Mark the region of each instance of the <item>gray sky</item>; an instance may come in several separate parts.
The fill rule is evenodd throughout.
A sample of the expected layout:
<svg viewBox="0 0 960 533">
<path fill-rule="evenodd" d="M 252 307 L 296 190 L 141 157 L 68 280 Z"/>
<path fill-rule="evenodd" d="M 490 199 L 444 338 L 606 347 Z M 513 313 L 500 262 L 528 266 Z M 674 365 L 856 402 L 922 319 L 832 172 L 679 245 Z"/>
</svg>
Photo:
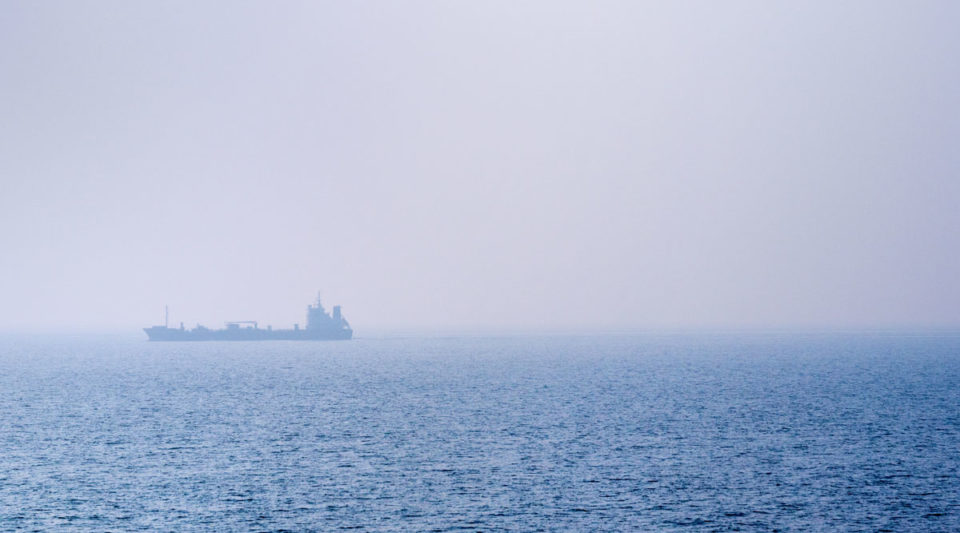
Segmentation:
<svg viewBox="0 0 960 533">
<path fill-rule="evenodd" d="M 326 304 L 340 303 L 357 331 L 391 327 L 466 328 L 600 328 L 960 325 L 960 2 L 547 2 L 2 2 L 0 9 L 0 330 L 57 327 L 138 327 L 162 321 L 163 304 L 171 304 L 171 320 L 215 326 L 225 320 L 254 319 L 280 327 L 303 321 L 304 306 L 322 289 Z"/>
</svg>

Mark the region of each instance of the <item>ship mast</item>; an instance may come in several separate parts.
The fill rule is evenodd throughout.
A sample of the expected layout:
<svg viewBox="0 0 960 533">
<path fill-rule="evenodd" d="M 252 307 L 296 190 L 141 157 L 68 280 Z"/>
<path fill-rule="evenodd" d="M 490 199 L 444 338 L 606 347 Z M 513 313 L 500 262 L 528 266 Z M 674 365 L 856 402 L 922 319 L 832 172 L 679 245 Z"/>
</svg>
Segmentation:
<svg viewBox="0 0 960 533">
<path fill-rule="evenodd" d="M 164 327 L 168 329 L 169 310 L 167 305 L 165 305 L 165 322 Z"/>
</svg>

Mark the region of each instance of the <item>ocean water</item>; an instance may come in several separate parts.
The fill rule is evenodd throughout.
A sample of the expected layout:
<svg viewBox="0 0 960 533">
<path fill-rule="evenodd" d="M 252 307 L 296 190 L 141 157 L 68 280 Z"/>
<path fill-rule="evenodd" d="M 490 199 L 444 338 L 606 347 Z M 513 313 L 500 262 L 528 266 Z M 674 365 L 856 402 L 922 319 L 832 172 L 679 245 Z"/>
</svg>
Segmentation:
<svg viewBox="0 0 960 533">
<path fill-rule="evenodd" d="M 153 343 L 126 337 L 0 337 L 0 530 L 191 531 L 428 530 L 881 531 L 960 531 L 960 334 L 768 334 L 676 335 L 511 337 L 361 338 L 349 342 Z"/>
</svg>

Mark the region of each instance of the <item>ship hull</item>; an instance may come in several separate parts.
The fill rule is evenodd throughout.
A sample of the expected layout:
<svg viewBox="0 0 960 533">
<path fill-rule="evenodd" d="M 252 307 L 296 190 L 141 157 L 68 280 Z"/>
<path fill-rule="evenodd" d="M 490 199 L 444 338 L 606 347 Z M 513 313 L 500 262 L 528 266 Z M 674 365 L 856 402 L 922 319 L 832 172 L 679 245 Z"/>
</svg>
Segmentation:
<svg viewBox="0 0 960 533">
<path fill-rule="evenodd" d="M 253 341 L 286 340 L 306 341 L 315 340 L 348 340 L 352 338 L 352 330 L 348 329 L 338 330 L 312 330 L 304 329 L 282 330 L 275 330 L 251 328 L 214 330 L 208 329 L 201 329 L 185 330 L 158 326 L 143 329 L 150 341 L 175 342 L 210 341 Z"/>
</svg>

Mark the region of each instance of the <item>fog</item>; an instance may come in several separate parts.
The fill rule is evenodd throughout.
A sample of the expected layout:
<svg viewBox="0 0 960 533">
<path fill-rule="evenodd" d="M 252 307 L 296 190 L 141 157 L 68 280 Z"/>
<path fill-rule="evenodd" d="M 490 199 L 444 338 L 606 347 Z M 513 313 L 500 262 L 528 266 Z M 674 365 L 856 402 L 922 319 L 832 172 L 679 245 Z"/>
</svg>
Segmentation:
<svg viewBox="0 0 960 533">
<path fill-rule="evenodd" d="M 226 320 L 255 320 L 281 328 L 300 321 L 319 289 L 327 306 L 339 304 L 359 335 L 379 329 L 578 330 L 726 327 L 880 327 L 960 325 L 960 34 L 957 2 L 550 2 L 3 2 L 0 18 L 0 330 L 137 328 L 162 322 L 165 303 L 172 323 L 219 325 Z"/>
</svg>

